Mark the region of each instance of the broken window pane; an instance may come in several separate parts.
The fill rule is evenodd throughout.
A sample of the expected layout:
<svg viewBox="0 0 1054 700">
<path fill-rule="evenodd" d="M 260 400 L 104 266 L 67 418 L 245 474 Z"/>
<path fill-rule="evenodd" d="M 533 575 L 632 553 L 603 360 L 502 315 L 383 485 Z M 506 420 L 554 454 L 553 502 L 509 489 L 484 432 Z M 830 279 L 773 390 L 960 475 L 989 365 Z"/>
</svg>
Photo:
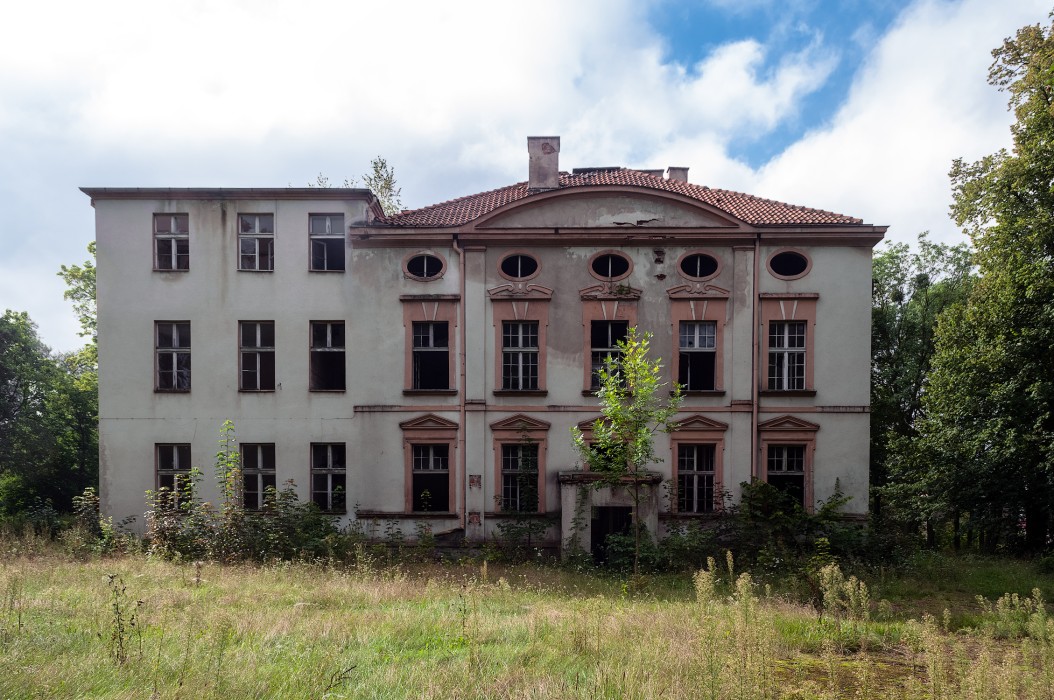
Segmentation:
<svg viewBox="0 0 1054 700">
<path fill-rule="evenodd" d="M 413 355 L 412 359 L 413 371 L 412 388 L 419 390 L 449 390 L 449 367 L 448 322 L 443 322 L 414 322 L 412 327 L 413 337 Z"/>
</svg>

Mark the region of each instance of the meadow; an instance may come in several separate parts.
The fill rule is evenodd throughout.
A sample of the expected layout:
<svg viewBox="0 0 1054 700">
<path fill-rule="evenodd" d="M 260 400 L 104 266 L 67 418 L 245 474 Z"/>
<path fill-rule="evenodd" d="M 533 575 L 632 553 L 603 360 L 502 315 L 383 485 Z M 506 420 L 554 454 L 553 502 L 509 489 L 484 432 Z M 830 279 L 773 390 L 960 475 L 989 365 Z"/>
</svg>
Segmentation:
<svg viewBox="0 0 1054 700">
<path fill-rule="evenodd" d="M 1042 602 L 1054 579 L 1027 562 L 928 556 L 857 579 L 830 565 L 822 571 L 822 598 L 804 603 L 780 592 L 787 582 L 757 580 L 720 560 L 696 574 L 650 576 L 638 581 L 600 573 L 538 564 L 506 565 L 475 559 L 438 564 L 410 554 L 394 565 L 361 550 L 353 563 L 311 562 L 246 565 L 163 561 L 143 554 L 76 557 L 47 542 L 8 538 L 0 542 L 0 698 L 892 698 L 1054 698 L 1054 623 Z"/>
</svg>

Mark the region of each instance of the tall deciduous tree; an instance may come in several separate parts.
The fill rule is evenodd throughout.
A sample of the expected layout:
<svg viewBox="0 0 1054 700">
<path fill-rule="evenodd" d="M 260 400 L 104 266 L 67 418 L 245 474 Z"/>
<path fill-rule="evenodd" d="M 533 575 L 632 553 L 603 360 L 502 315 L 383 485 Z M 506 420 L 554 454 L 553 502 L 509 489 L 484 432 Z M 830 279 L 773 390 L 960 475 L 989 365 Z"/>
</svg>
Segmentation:
<svg viewBox="0 0 1054 700">
<path fill-rule="evenodd" d="M 931 242 L 924 233 L 919 235 L 915 250 L 906 243 L 890 243 L 875 254 L 873 265 L 871 411 L 871 482 L 873 489 L 872 513 L 877 519 L 883 516 L 883 496 L 888 485 L 901 494 L 896 503 L 902 512 L 917 515 L 920 511 L 903 490 L 914 488 L 918 477 L 909 470 L 889 472 L 891 456 L 902 469 L 906 465 L 899 454 L 917 433 L 916 426 L 935 348 L 935 334 L 939 315 L 946 309 L 965 300 L 971 278 L 970 249 L 964 244 L 954 246 Z"/>
<path fill-rule="evenodd" d="M 633 496 L 632 524 L 634 535 L 634 576 L 639 574 L 641 524 L 639 518 L 642 472 L 651 464 L 659 461 L 654 452 L 654 434 L 660 431 L 669 432 L 681 402 L 680 385 L 675 385 L 673 393 L 665 400 L 659 395 L 665 384 L 661 382 L 661 362 L 648 359 L 651 333 L 638 334 L 636 328 L 629 328 L 626 339 L 617 343 L 621 354 L 615 359 L 609 358 L 600 374 L 600 387 L 597 392 L 603 416 L 594 423 L 591 443 L 586 440 L 582 432 L 576 428 L 572 430 L 574 444 L 582 459 L 589 464 L 591 471 L 605 475 L 604 483 L 610 486 L 624 485 L 628 480 Z"/>
<path fill-rule="evenodd" d="M 397 213 L 402 209 L 401 188 L 397 186 L 394 170 L 382 156 L 377 156 L 371 162 L 371 171 L 363 175 L 363 182 L 377 197 L 386 215 L 391 215 Z"/>
<path fill-rule="evenodd" d="M 933 494 L 970 513 L 973 523 L 983 528 L 988 546 L 1016 538 L 1024 528 L 1024 546 L 1035 551 L 1047 545 L 1054 502 L 1054 201 L 1054 25 L 1024 27 L 995 50 L 988 82 L 1007 93 L 1016 121 L 1011 128 L 1014 146 L 1012 153 L 1004 150 L 973 163 L 955 162 L 951 174 L 954 194 L 953 217 L 971 236 L 981 276 L 972 289 L 966 306 L 946 316 L 939 326 L 936 357 L 925 396 L 922 451 L 935 461 L 930 478 Z"/>
</svg>

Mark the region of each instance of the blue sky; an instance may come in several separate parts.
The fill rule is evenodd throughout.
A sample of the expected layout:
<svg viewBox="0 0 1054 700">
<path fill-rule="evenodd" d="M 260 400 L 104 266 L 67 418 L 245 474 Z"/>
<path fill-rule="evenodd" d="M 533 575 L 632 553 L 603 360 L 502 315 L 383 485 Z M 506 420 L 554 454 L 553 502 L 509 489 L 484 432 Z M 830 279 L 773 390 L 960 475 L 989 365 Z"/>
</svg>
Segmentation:
<svg viewBox="0 0 1054 700">
<path fill-rule="evenodd" d="M 942 242 L 963 240 L 947 217 L 950 196 L 947 173 L 953 158 L 975 159 L 1010 144 L 1005 97 L 984 83 L 992 49 L 1024 24 L 1049 22 L 1050 0 L 843 0 L 536 0 L 530 3 L 497 3 L 487 0 L 352 2 L 345 0 L 185 0 L 172 2 L 58 0 L 51 3 L 18 3 L 7 9 L 0 30 L 0 307 L 29 311 L 46 343 L 61 351 L 77 348 L 76 323 L 55 273 L 62 264 L 82 261 L 94 232 L 93 213 L 79 186 L 304 186 L 322 172 L 336 182 L 362 174 L 378 153 L 392 164 L 410 208 L 526 179 L 526 136 L 556 134 L 562 136 L 561 168 L 606 165 L 653 168 L 688 165 L 690 181 L 836 211 L 890 226 L 889 239 L 909 241 L 925 229 Z"/>
</svg>

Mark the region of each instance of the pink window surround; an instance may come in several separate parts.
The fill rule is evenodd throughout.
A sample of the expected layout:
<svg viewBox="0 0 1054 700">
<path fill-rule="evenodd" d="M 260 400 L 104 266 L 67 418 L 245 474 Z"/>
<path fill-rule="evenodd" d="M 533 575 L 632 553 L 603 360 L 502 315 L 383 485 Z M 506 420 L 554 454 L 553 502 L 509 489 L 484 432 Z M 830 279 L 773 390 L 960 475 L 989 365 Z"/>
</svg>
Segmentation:
<svg viewBox="0 0 1054 700">
<path fill-rule="evenodd" d="M 632 257 L 621 251 L 613 249 L 599 251 L 591 256 L 588 261 L 587 270 L 591 276 L 601 281 L 612 282 L 623 280 L 631 276 L 634 269 Z M 599 275 L 593 270 L 593 265 L 595 260 L 606 255 L 612 255 L 621 258 L 627 262 L 627 270 L 622 274 L 610 277 Z"/>
<path fill-rule="evenodd" d="M 796 417 L 785 415 L 764 421 L 758 425 L 759 445 L 759 479 L 768 482 L 768 447 L 784 445 L 791 446 L 804 446 L 804 496 L 806 511 L 814 512 L 814 472 L 813 468 L 816 436 L 820 426 Z"/>
<path fill-rule="evenodd" d="M 443 256 L 429 250 L 419 251 L 421 250 L 405 255 L 402 261 L 402 271 L 406 278 L 423 282 L 428 282 L 440 279 L 444 276 L 448 268 L 446 260 Z M 425 255 L 438 259 L 441 264 L 440 270 L 435 274 L 427 277 L 423 277 L 412 274 L 408 268 L 408 264 L 414 257 Z"/>
<path fill-rule="evenodd" d="M 404 393 L 439 394 L 457 394 L 456 367 L 457 347 L 458 295 L 405 295 L 400 297 L 402 304 L 405 341 L 404 366 Z M 414 342 L 413 327 L 414 322 L 446 322 L 448 326 L 448 390 L 423 390 L 414 388 L 413 365 Z"/>
<path fill-rule="evenodd" d="M 580 290 L 582 302 L 583 353 L 582 357 L 583 371 L 583 395 L 591 395 L 595 392 L 592 388 L 591 351 L 591 322 L 596 321 L 626 321 L 631 329 L 637 325 L 638 302 L 642 291 L 628 287 L 616 291 L 615 285 L 608 283 L 590 287 Z"/>
<path fill-rule="evenodd" d="M 719 510 L 720 504 L 719 500 L 723 482 L 723 463 L 724 439 L 728 428 L 728 424 L 696 414 L 677 421 L 675 430 L 670 434 L 672 484 L 678 484 L 678 449 L 680 445 L 714 445 L 714 476 L 715 510 Z M 670 498 L 670 512 L 677 512 L 677 498 Z"/>
<path fill-rule="evenodd" d="M 678 369 L 680 365 L 680 323 L 692 321 L 714 321 L 716 326 L 714 369 L 714 387 L 713 391 L 685 392 L 695 394 L 719 393 L 724 391 L 723 349 L 725 324 L 727 311 L 727 296 L 701 295 L 694 298 L 671 298 L 671 329 L 673 341 L 673 360 L 671 364 L 672 381 L 678 381 Z"/>
<path fill-rule="evenodd" d="M 546 357 L 548 344 L 547 337 L 547 330 L 549 322 L 550 302 L 554 290 L 537 285 L 514 282 L 488 290 L 488 295 L 491 300 L 494 335 L 494 395 L 516 395 L 543 394 L 547 392 L 547 382 Z M 503 389 L 503 322 L 532 321 L 538 323 L 538 388 L 531 390 L 511 390 Z"/>
<path fill-rule="evenodd" d="M 676 262 L 676 269 L 679 276 L 687 280 L 697 282 L 712 280 L 720 275 L 724 267 L 723 262 L 721 257 L 712 251 L 704 249 L 693 249 L 686 252 L 680 256 Z M 702 277 L 697 277 L 686 274 L 681 267 L 684 259 L 694 255 L 705 255 L 714 259 L 717 264 L 717 268 L 712 274 Z"/>
<path fill-rule="evenodd" d="M 497 273 L 503 278 L 512 281 L 517 281 L 521 282 L 531 280 L 537 277 L 540 273 L 542 268 L 541 264 L 536 255 L 529 251 L 525 250 L 514 250 L 502 255 L 498 262 Z M 502 269 L 502 265 L 506 259 L 517 255 L 528 257 L 535 261 L 537 266 L 535 270 L 532 274 L 519 277 L 513 277 L 506 274 Z"/>
<path fill-rule="evenodd" d="M 428 414 L 399 424 L 403 432 L 404 452 L 404 512 L 413 513 L 413 446 L 418 445 L 448 445 L 448 465 L 449 493 L 448 503 L 434 505 L 444 508 L 442 512 L 459 513 L 460 500 L 456 485 L 461 482 L 458 479 L 458 467 L 459 461 L 456 456 L 458 424 L 434 414 Z"/>
<path fill-rule="evenodd" d="M 522 414 L 490 423 L 493 443 L 493 489 L 491 494 L 496 512 L 501 512 L 502 482 L 502 445 L 523 444 L 525 438 L 537 446 L 538 450 L 537 464 L 538 480 L 537 488 L 538 512 L 546 512 L 546 475 L 547 435 L 551 424 Z"/>
<path fill-rule="evenodd" d="M 782 280 L 795 280 L 803 278 L 811 272 L 812 262 L 811 257 L 803 250 L 795 248 L 782 248 L 771 253 L 766 260 L 766 268 L 773 277 Z M 774 257 L 783 253 L 788 253 L 788 252 L 797 254 L 803 257 L 806 262 L 806 267 L 802 272 L 796 275 L 787 276 L 778 274 L 772 269 L 771 264 Z"/>
<path fill-rule="evenodd" d="M 806 325 L 805 350 L 805 395 L 815 395 L 814 371 L 816 308 L 819 294 L 813 293 L 762 293 L 760 297 L 761 325 L 760 362 L 758 362 L 758 375 L 756 379 L 762 394 L 777 395 L 792 395 L 804 392 L 768 390 L 768 356 L 770 344 L 770 326 L 772 321 L 804 321 Z"/>
</svg>

